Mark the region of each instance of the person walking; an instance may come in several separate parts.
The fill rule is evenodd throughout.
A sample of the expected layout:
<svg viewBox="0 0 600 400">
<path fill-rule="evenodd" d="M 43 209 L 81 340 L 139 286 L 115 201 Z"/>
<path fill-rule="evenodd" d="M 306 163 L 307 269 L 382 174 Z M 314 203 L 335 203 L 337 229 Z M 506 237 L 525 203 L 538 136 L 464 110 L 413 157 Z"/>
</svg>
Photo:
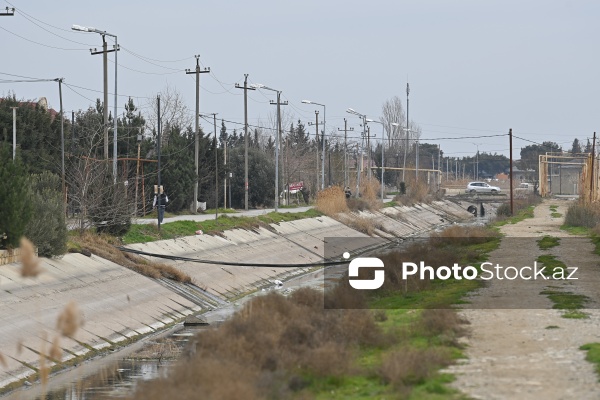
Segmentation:
<svg viewBox="0 0 600 400">
<path fill-rule="evenodd" d="M 158 210 L 158 217 L 159 223 L 162 223 L 164 217 L 165 207 L 169 200 L 167 195 L 163 191 L 160 195 L 160 206 Z M 158 201 L 158 195 L 155 194 L 155 195 L 153 203 L 153 208 L 156 208 Z"/>
</svg>

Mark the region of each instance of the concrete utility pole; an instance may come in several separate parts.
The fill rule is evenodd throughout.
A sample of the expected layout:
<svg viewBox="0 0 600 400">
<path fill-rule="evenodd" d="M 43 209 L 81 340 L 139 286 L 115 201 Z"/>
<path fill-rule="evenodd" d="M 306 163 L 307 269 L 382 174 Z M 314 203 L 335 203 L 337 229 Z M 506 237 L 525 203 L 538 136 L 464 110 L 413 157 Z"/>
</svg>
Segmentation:
<svg viewBox="0 0 600 400">
<path fill-rule="evenodd" d="M 191 69 L 186 69 L 186 74 L 196 74 L 196 92 L 195 127 L 195 178 L 194 189 L 193 212 L 196 213 L 198 208 L 198 193 L 199 171 L 199 104 L 200 82 L 200 73 L 209 73 L 211 68 L 206 68 L 203 70 L 200 69 L 199 62 L 200 55 L 195 55 L 196 61 L 196 67 L 194 71 L 189 70 Z"/>
<path fill-rule="evenodd" d="M 117 87 L 117 68 L 118 64 L 117 60 L 117 56 L 119 49 L 117 41 L 117 36 L 104 31 L 89 27 L 85 27 L 77 25 L 73 25 L 71 29 L 79 31 L 98 33 L 102 36 L 103 43 L 103 47 L 102 51 L 97 51 L 97 49 L 90 49 L 91 55 L 103 54 L 104 95 L 103 113 L 104 115 L 104 158 L 109 159 L 108 152 L 108 79 L 107 75 L 108 63 L 107 54 L 110 52 L 115 52 L 115 81 L 114 104 L 114 108 L 113 157 L 113 173 L 114 181 L 116 184 L 117 164 Z M 107 47 L 106 36 L 114 37 L 115 41 L 114 49 L 108 51 Z"/>
<path fill-rule="evenodd" d="M 224 147 L 224 173 L 225 171 L 224 180 L 224 209 L 227 209 L 227 133 L 225 130 Z M 222 120 L 222 125 L 223 123 L 223 118 Z"/>
<path fill-rule="evenodd" d="M 596 136 L 596 132 L 594 132 L 593 137 L 591 158 L 590 181 L 590 205 L 593 201 L 594 183 L 594 170 L 595 152 Z"/>
<path fill-rule="evenodd" d="M 218 189 L 219 191 L 218 184 L 218 145 L 217 141 L 216 118 L 217 113 L 213 113 L 213 122 L 215 150 L 215 220 L 219 219 L 218 218 L 218 208 L 219 200 Z"/>
<path fill-rule="evenodd" d="M 66 216 L 66 197 L 67 199 L 66 191 L 65 168 L 65 162 L 64 149 L 65 145 L 64 140 L 64 115 L 63 110 L 62 87 L 62 82 L 64 78 L 59 78 L 55 80 L 58 81 L 59 85 L 60 112 L 61 118 L 61 178 L 62 182 L 63 204 L 63 212 Z"/>
<path fill-rule="evenodd" d="M 344 128 L 343 130 L 339 128 L 338 127 L 338 131 L 344 131 L 344 187 L 348 186 L 349 185 L 347 169 L 347 132 L 349 131 L 353 131 L 354 129 L 353 127 L 349 128 L 347 126 L 347 121 L 345 117 L 344 119 Z"/>
<path fill-rule="evenodd" d="M 510 157 L 509 170 L 510 200 L 510 208 L 511 216 L 514 215 L 513 191 L 513 157 L 512 134 L 512 129 L 509 129 L 509 153 Z M 464 164 L 463 166 L 463 180 L 464 178 Z"/>
<path fill-rule="evenodd" d="M 162 127 L 161 129 L 160 103 L 160 94 L 157 97 L 157 131 L 158 135 L 157 142 L 157 157 L 158 161 L 157 166 L 157 177 L 158 189 L 156 194 L 157 198 L 157 209 L 158 231 L 160 235 L 161 220 L 160 219 L 161 195 L 160 191 L 161 191 L 161 134 Z"/>
<path fill-rule="evenodd" d="M 318 192 L 319 184 L 319 160 L 320 162 L 319 155 L 318 140 L 319 136 L 319 132 L 318 125 L 319 125 L 318 118 L 319 111 L 315 110 L 315 118 L 316 136 L 315 138 L 316 144 L 317 161 L 316 168 L 316 184 L 317 190 Z"/>
<path fill-rule="evenodd" d="M 277 102 L 270 101 L 270 105 L 277 105 L 277 139 L 275 144 L 276 148 L 275 149 L 276 153 L 275 156 L 276 162 L 275 167 L 276 165 L 275 174 L 276 172 L 275 183 L 275 211 L 278 211 L 279 201 L 279 192 L 278 194 L 279 186 L 279 151 L 281 143 L 281 116 L 280 105 L 288 105 L 287 100 L 282 103 L 280 99 L 281 91 L 276 91 L 277 95 Z M 266 89 L 270 88 L 264 87 Z"/>
<path fill-rule="evenodd" d="M 302 103 L 307 104 L 313 104 L 321 106 L 324 108 L 323 121 L 322 147 L 322 154 L 321 169 L 322 167 L 321 176 L 321 189 L 324 189 L 325 175 L 325 151 L 326 145 L 325 147 L 326 126 L 326 120 L 325 122 L 326 114 L 326 106 L 323 104 L 315 102 L 308 100 L 302 100 Z M 318 167 L 317 172 L 318 174 Z"/>
<path fill-rule="evenodd" d="M 360 117 L 363 123 L 362 124 L 363 130 L 361 143 L 360 156 L 360 164 L 357 169 L 357 181 L 355 197 L 358 198 L 360 189 L 361 174 L 363 165 L 363 160 L 362 158 L 364 150 L 364 140 L 366 136 L 366 115 L 358 113 L 353 108 L 347 108 L 346 112 Z"/>
<path fill-rule="evenodd" d="M 244 90 L 244 119 L 245 141 L 245 155 L 244 159 L 245 165 L 245 182 L 244 187 L 245 195 L 244 202 L 245 206 L 245 210 L 248 210 L 249 183 L 248 174 L 248 122 L 247 99 L 247 90 L 256 90 L 252 87 L 248 87 L 247 82 L 248 74 L 244 74 L 245 78 L 243 87 L 236 83 L 235 87 L 239 88 Z"/>
</svg>

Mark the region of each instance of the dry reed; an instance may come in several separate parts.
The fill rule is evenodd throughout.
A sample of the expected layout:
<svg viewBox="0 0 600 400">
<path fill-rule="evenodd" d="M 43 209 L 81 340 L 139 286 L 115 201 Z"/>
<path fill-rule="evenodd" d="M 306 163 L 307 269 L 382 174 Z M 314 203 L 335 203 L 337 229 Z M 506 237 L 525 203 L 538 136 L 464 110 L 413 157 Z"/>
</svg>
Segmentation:
<svg viewBox="0 0 600 400">
<path fill-rule="evenodd" d="M 60 346 L 60 335 L 59 337 L 58 335 L 54 337 L 50 351 L 50 356 L 53 360 L 60 361 L 62 357 L 62 349 Z"/>
<path fill-rule="evenodd" d="M 77 331 L 83 324 L 83 317 L 77 305 L 74 301 L 68 303 L 60 314 L 57 320 L 57 329 L 63 336 L 68 337 L 73 337 Z"/>
<path fill-rule="evenodd" d="M 344 212 L 348 211 L 345 194 L 343 190 L 340 186 L 331 186 L 317 193 L 316 209 L 331 217 Z"/>
<path fill-rule="evenodd" d="M 40 261 L 35 252 L 35 248 L 31 241 L 24 237 L 22 237 L 20 241 L 21 259 L 22 264 L 21 273 L 22 277 L 37 277 L 41 271 L 40 265 Z"/>
</svg>

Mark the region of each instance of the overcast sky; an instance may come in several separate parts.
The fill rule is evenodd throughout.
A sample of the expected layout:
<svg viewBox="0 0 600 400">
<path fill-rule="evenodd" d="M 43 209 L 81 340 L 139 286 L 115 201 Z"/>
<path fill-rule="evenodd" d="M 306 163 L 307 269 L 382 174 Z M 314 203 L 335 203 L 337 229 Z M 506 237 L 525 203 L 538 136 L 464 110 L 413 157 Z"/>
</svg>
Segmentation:
<svg viewBox="0 0 600 400">
<path fill-rule="evenodd" d="M 515 135 L 536 142 L 552 140 L 570 149 L 574 137 L 584 141 L 600 128 L 597 117 L 600 110 L 598 48 L 600 4 L 596 1 L 419 0 L 411 1 L 302 0 L 270 1 L 253 0 L 211 1 L 40 1 L 0 0 L 0 7 L 16 7 L 15 17 L 0 17 L 0 80 L 20 79 L 9 74 L 38 78 L 64 78 L 69 87 L 64 88 L 64 110 L 84 109 L 102 95 L 102 55 L 89 55 L 89 48 L 103 45 L 99 34 L 70 31 L 73 24 L 94 27 L 117 35 L 120 44 L 118 78 L 119 114 L 129 95 L 139 106 L 148 106 L 148 102 L 168 85 L 181 93 L 191 111 L 195 106 L 195 82 L 183 70 L 195 68 L 194 54 L 201 54 L 201 65 L 211 67 L 211 74 L 201 74 L 200 112 L 219 113 L 218 117 L 243 123 L 243 91 L 233 87 L 248 74 L 250 83 L 261 83 L 283 91 L 282 98 L 290 103 L 285 110 L 294 115 L 294 120 L 313 121 L 315 106 L 300 103 L 305 98 L 327 105 L 327 130 L 343 126 L 344 117 L 359 131 L 359 119 L 345 112 L 349 107 L 378 120 L 383 102 L 398 94 L 406 106 L 406 82 L 410 83 L 410 118 L 421 126 L 424 140 L 436 138 L 506 134 L 511 127 Z M 464 156 L 479 150 L 508 154 L 508 138 L 504 137 L 445 140 L 439 142 L 447 155 Z M 14 90 L 18 98 L 35 99 L 45 95 L 53 108 L 59 108 L 57 83 L 0 83 L 0 95 Z M 249 110 L 250 123 L 266 122 L 276 107 L 268 104 L 276 95 L 265 90 L 250 93 Z M 109 63 L 109 92 L 114 93 L 114 62 Z M 513 146 L 517 150 L 531 143 L 516 139 Z M 210 123 L 202 122 L 205 132 L 213 131 Z M 374 124 L 371 129 L 380 136 L 381 126 Z M 109 108 L 113 110 L 113 96 L 109 96 Z"/>
</svg>

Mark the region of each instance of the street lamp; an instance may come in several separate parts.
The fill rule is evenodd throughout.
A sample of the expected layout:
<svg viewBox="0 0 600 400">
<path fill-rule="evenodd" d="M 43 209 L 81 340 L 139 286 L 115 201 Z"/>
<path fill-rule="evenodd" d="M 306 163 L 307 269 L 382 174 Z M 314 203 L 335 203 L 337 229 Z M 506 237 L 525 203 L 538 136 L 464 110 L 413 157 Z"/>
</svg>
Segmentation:
<svg viewBox="0 0 600 400">
<path fill-rule="evenodd" d="M 308 100 L 302 100 L 302 103 L 307 104 L 313 104 L 322 106 L 324 108 L 323 121 L 323 132 L 324 132 L 322 136 L 322 151 L 321 170 L 322 168 L 321 175 L 321 188 L 323 191 L 324 187 L 324 181 L 325 159 L 325 146 L 326 124 L 326 105 L 322 104 Z"/>
<path fill-rule="evenodd" d="M 384 199 L 384 174 L 385 170 L 384 165 L 384 143 L 385 127 L 383 122 L 378 121 L 370 119 L 367 119 L 366 122 L 371 122 L 378 123 L 382 125 L 381 150 L 382 151 L 381 158 L 381 196 L 382 202 Z"/>
<path fill-rule="evenodd" d="M 346 111 L 346 112 L 360 117 L 363 121 L 363 132 L 362 134 L 363 140 L 361 140 L 361 159 L 360 164 L 357 169 L 357 181 L 356 192 L 355 197 L 359 197 L 360 184 L 362 169 L 362 164 L 363 144 L 364 138 L 366 134 L 365 132 L 366 128 L 366 115 L 358 113 L 354 109 L 350 108 L 349 107 Z"/>
<path fill-rule="evenodd" d="M 107 127 L 108 122 L 107 95 L 107 53 L 109 52 L 106 47 L 105 35 L 106 36 L 114 37 L 115 43 L 114 47 L 115 57 L 115 72 L 114 111 L 113 153 L 113 176 L 114 182 L 116 185 L 117 173 L 117 64 L 117 55 L 118 51 L 117 36 L 101 30 L 91 27 L 86 27 L 78 25 L 73 25 L 72 30 L 102 34 L 104 44 L 103 47 L 103 51 L 97 52 L 90 50 L 92 55 L 102 53 L 104 57 L 104 96 L 105 100 L 104 109 L 104 123 L 106 131 L 105 136 L 105 158 L 108 158 L 108 134 Z"/>
<path fill-rule="evenodd" d="M 279 153 L 280 145 L 281 127 L 281 123 L 280 104 L 287 105 L 287 101 L 283 103 L 280 102 L 281 91 L 271 88 L 262 84 L 252 85 L 256 88 L 261 88 L 267 90 L 273 91 L 277 93 L 277 103 L 270 102 L 270 104 L 277 104 L 277 138 L 275 148 L 275 191 L 274 206 L 276 212 L 278 211 L 279 203 Z"/>
</svg>

